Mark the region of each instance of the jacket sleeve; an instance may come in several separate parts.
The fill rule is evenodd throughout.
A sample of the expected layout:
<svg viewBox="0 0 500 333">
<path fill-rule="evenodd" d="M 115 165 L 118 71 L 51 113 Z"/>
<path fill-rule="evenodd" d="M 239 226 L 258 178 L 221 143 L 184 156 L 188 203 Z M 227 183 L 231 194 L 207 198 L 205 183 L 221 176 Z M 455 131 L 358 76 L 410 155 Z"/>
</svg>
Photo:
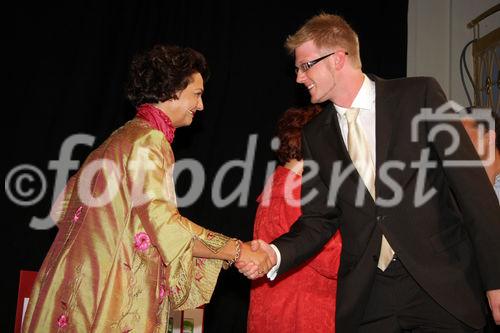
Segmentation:
<svg viewBox="0 0 500 333">
<path fill-rule="evenodd" d="M 326 243 L 338 229 L 340 212 L 336 205 L 328 204 L 328 189 L 318 173 L 313 170 L 311 172 L 310 179 L 304 181 L 304 178 L 308 177 L 308 173 L 304 173 L 302 186 L 302 199 L 306 199 L 302 204 L 302 214 L 296 222 L 291 226 L 290 231 L 271 242 L 279 249 L 281 256 L 281 262 L 278 271 L 279 275 L 299 265 L 320 251 Z M 314 163 L 314 159 L 311 153 L 306 136 L 303 132 L 302 141 L 303 156 L 306 163 Z"/>
</svg>

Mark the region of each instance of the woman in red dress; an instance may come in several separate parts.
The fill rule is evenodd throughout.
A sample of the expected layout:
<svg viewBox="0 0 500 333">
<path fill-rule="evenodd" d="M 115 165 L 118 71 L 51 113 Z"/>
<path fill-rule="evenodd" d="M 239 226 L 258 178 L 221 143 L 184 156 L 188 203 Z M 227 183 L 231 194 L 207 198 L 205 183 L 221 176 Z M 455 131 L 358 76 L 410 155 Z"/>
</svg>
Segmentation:
<svg viewBox="0 0 500 333">
<path fill-rule="evenodd" d="M 320 253 L 304 264 L 273 281 L 262 279 L 252 281 L 248 319 L 248 333 L 323 332 L 335 332 L 335 310 L 338 266 L 340 261 L 341 239 L 338 231 Z M 269 242 L 287 232 L 301 214 L 300 202 L 301 194 L 301 177 L 303 166 L 301 150 L 301 128 L 322 109 L 316 105 L 304 108 L 292 108 L 287 110 L 278 122 L 278 136 L 280 144 L 277 154 L 282 165 L 278 166 L 273 174 L 267 181 L 263 192 L 257 200 L 259 202 L 254 225 L 254 239 L 260 239 Z"/>
</svg>

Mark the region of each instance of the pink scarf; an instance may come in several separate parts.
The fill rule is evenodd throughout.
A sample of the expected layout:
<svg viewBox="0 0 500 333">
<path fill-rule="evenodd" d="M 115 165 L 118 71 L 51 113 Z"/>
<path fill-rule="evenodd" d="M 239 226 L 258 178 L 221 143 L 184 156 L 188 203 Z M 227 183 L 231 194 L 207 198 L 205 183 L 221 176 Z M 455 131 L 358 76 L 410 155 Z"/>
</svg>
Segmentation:
<svg viewBox="0 0 500 333">
<path fill-rule="evenodd" d="M 168 142 L 171 143 L 173 142 L 175 130 L 170 119 L 164 112 L 150 104 L 142 104 L 137 108 L 137 112 L 136 117 L 143 119 L 149 122 L 154 128 L 159 130 L 163 132 Z"/>
</svg>

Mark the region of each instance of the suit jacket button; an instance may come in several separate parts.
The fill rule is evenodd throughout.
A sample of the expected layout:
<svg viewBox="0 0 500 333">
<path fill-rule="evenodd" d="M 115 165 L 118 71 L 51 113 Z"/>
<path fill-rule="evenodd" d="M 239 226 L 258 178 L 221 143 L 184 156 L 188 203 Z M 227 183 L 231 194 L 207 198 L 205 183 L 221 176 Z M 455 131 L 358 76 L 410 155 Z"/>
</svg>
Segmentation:
<svg viewBox="0 0 500 333">
<path fill-rule="evenodd" d="M 377 255 L 373 255 L 373 257 L 372 257 L 374 262 L 378 262 L 378 256 Z"/>
</svg>

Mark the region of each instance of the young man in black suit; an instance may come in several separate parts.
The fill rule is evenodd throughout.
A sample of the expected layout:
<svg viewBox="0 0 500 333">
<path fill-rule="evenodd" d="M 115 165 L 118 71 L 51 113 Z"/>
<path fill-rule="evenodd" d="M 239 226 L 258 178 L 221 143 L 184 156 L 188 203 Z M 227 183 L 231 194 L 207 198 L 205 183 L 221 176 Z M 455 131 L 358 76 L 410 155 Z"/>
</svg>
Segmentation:
<svg viewBox="0 0 500 333">
<path fill-rule="evenodd" d="M 287 233 L 273 241 L 271 245 L 258 240 L 253 246 L 266 249 L 277 264 L 267 275 L 271 279 L 291 269 L 316 254 L 339 228 L 343 241 L 338 283 L 336 326 L 338 332 L 479 332 L 484 328 L 488 299 L 497 324 L 500 320 L 500 208 L 483 167 L 463 167 L 464 161 L 477 162 L 478 157 L 460 122 L 447 119 L 449 113 L 436 113 L 437 117 L 425 117 L 421 110 L 447 108 L 445 95 L 435 79 L 422 77 L 391 80 L 385 80 L 362 73 L 357 35 L 340 16 L 321 14 L 311 19 L 287 40 L 286 46 L 295 56 L 297 81 L 308 89 L 313 103 L 327 102 L 325 110 L 309 123 L 303 131 L 303 157 L 320 171 L 304 175 L 302 189 L 302 215 Z M 254 265 L 239 263 L 238 269 L 249 278 L 264 276 Z"/>
</svg>

